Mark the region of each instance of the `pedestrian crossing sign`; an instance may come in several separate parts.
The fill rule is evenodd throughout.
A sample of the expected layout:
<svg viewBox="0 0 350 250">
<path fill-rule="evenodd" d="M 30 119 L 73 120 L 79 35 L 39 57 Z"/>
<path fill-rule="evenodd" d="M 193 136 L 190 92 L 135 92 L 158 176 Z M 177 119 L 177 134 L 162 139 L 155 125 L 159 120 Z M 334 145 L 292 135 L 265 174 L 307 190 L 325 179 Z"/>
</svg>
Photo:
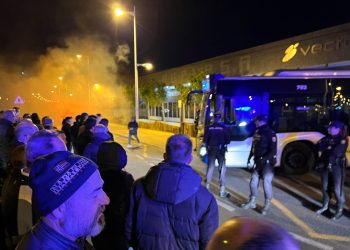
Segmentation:
<svg viewBox="0 0 350 250">
<path fill-rule="evenodd" d="M 19 96 L 17 96 L 14 102 L 14 104 L 24 104 L 24 103 L 23 99 Z"/>
</svg>

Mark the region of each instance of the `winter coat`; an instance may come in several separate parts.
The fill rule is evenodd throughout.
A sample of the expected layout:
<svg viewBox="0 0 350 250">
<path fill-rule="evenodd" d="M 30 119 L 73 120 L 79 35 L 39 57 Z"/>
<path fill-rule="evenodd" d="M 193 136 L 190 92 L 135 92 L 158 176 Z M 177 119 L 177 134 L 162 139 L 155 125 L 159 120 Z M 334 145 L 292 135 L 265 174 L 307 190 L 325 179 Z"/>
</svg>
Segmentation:
<svg viewBox="0 0 350 250">
<path fill-rule="evenodd" d="M 99 170 L 104 183 L 103 188 L 110 200 L 110 204 L 106 208 L 104 212 L 106 225 L 101 233 L 91 239 L 96 250 L 103 250 L 107 249 L 112 250 L 128 250 L 128 243 L 125 234 L 125 223 L 127 214 L 129 210 L 130 196 L 131 187 L 134 181 L 132 175 L 125 171 L 114 166 L 99 165 Z"/>
<path fill-rule="evenodd" d="M 130 122 L 128 124 L 129 134 L 134 135 L 138 134 L 137 133 L 138 127 L 138 123 L 135 121 Z"/>
<path fill-rule="evenodd" d="M 111 138 L 109 134 L 97 133 L 99 134 L 94 134 L 92 137 L 92 141 L 86 146 L 82 155 L 90 159 L 96 163 L 97 163 L 97 159 L 96 158 L 99 147 L 103 142 L 111 140 Z"/>
<path fill-rule="evenodd" d="M 151 168 L 146 176 L 136 181 L 133 186 L 130 201 L 130 208 L 127 220 L 126 231 L 129 242 L 134 249 L 165 249 L 169 250 L 182 249 L 204 249 L 218 225 L 218 209 L 216 201 L 212 194 L 205 188 L 201 184 L 201 177 L 189 166 L 184 164 L 172 162 L 163 162 L 158 165 Z"/>
<path fill-rule="evenodd" d="M 2 191 L 2 205 L 3 219 L 6 230 L 9 237 L 14 237 L 23 235 L 29 231 L 33 224 L 34 219 L 33 217 L 31 200 L 32 196 L 32 191 L 28 184 L 28 175 L 21 171 L 22 169 L 18 167 L 14 167 L 9 175 L 6 179 Z"/>
<path fill-rule="evenodd" d="M 91 132 L 88 130 L 87 130 L 83 132 L 77 137 L 75 144 L 75 150 L 78 152 L 75 152 L 76 154 L 83 155 L 85 148 L 92 140 L 92 132 Z"/>
<path fill-rule="evenodd" d="M 0 169 L 6 169 L 9 161 L 9 156 L 10 152 L 14 145 L 15 141 L 14 128 L 13 124 L 9 121 L 3 118 L 1 119 L 0 120 Z"/>
<path fill-rule="evenodd" d="M 66 144 L 68 151 L 71 151 L 72 147 L 72 136 L 71 127 L 68 123 L 64 123 L 62 127 L 62 131 L 63 131 L 66 137 L 66 142 L 67 142 Z"/>
</svg>

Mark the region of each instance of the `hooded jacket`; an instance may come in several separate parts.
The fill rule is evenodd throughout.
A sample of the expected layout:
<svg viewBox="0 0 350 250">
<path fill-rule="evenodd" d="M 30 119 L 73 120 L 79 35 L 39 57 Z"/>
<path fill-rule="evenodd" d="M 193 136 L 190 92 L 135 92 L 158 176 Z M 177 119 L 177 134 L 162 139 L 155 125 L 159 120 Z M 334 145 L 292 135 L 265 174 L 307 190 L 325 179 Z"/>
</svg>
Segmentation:
<svg viewBox="0 0 350 250">
<path fill-rule="evenodd" d="M 96 163 L 97 163 L 97 154 L 99 147 L 103 142 L 108 141 L 111 139 L 110 135 L 106 133 L 106 134 L 101 133 L 97 133 L 92 136 L 92 141 L 88 144 L 87 145 L 84 150 L 83 155 L 84 156 L 90 159 Z"/>
<path fill-rule="evenodd" d="M 131 192 L 130 208 L 126 225 L 126 232 L 130 245 L 136 249 L 165 249 L 169 250 L 182 249 L 204 249 L 211 236 L 218 225 L 218 209 L 216 201 L 211 193 L 201 185 L 201 177 L 189 166 L 184 164 L 173 162 L 163 162 L 158 165 L 151 168 L 146 176 L 136 181 Z"/>
</svg>

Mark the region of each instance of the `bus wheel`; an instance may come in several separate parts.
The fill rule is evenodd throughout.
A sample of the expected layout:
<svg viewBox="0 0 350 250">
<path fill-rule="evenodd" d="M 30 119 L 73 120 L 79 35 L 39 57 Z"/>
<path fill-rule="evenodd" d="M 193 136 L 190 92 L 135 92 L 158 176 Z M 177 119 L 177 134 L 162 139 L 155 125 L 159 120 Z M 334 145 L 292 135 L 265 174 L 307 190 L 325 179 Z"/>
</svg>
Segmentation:
<svg viewBox="0 0 350 250">
<path fill-rule="evenodd" d="M 313 150 L 309 146 L 304 143 L 299 142 L 295 142 L 288 145 L 287 145 L 282 155 L 282 168 L 285 173 L 290 174 L 303 174 L 307 172 L 314 166 L 315 162 L 315 156 Z"/>
</svg>

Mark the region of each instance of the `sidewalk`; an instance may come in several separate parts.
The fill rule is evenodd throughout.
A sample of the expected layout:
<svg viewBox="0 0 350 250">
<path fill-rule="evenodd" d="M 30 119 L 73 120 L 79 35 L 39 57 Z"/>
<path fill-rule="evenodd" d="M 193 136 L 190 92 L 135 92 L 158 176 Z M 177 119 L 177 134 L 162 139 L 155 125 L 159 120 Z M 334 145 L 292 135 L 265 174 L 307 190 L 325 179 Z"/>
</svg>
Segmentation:
<svg viewBox="0 0 350 250">
<path fill-rule="evenodd" d="M 153 145 L 157 146 L 163 150 L 167 140 L 171 135 L 174 135 L 174 133 L 162 131 L 143 128 L 139 128 L 138 131 L 138 136 L 141 142 L 141 144 L 147 144 L 148 139 L 150 139 L 155 136 L 157 137 L 157 141 L 151 140 Z M 119 136 L 124 138 L 128 138 L 128 130 L 127 126 L 114 123 L 110 123 L 109 125 L 109 129 L 114 135 Z M 193 147 L 195 147 L 195 139 L 194 137 L 190 137 L 191 140 L 193 144 Z"/>
</svg>

